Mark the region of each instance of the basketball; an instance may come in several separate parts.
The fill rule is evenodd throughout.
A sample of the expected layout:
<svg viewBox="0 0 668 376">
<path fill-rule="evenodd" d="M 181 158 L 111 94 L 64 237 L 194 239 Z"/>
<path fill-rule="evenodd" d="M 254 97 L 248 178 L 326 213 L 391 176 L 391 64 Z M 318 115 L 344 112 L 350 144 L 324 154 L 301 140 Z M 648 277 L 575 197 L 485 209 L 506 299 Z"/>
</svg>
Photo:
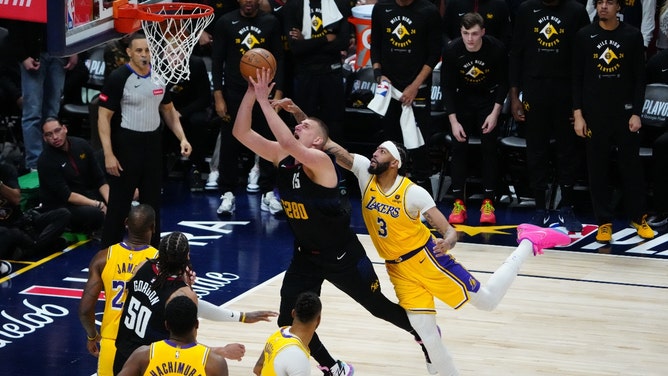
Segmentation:
<svg viewBox="0 0 668 376">
<path fill-rule="evenodd" d="M 271 70 L 270 75 L 270 79 L 274 78 L 276 70 L 276 61 L 272 53 L 265 49 L 259 48 L 254 48 L 247 51 L 242 57 L 240 63 L 240 72 L 244 79 L 248 80 L 249 76 L 256 79 L 256 69 L 262 69 L 263 67 Z"/>
</svg>

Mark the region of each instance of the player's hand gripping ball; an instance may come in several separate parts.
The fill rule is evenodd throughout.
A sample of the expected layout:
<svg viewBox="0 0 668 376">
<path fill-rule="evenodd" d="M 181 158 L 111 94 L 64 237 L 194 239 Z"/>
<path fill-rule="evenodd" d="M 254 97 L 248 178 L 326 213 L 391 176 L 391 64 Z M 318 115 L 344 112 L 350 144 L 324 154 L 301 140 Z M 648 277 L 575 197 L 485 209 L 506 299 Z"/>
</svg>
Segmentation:
<svg viewBox="0 0 668 376">
<path fill-rule="evenodd" d="M 256 69 L 260 69 L 265 68 L 270 69 L 270 79 L 273 79 L 276 71 L 276 61 L 272 53 L 265 49 L 259 48 L 254 48 L 247 51 L 242 57 L 240 63 L 240 70 L 241 74 L 247 81 L 249 77 L 257 80 L 256 75 Z"/>
</svg>

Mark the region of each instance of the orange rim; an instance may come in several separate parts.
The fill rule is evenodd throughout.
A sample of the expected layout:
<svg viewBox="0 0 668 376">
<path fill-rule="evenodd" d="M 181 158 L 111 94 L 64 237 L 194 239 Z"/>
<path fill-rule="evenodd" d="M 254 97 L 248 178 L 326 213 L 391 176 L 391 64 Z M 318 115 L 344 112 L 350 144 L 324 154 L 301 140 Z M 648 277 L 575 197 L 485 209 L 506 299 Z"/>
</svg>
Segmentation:
<svg viewBox="0 0 668 376">
<path fill-rule="evenodd" d="M 178 3 L 134 4 L 128 3 L 128 0 L 116 0 L 113 4 L 114 27 L 118 32 L 125 33 L 131 33 L 141 29 L 141 20 L 148 21 L 160 22 L 168 19 L 193 19 L 206 17 L 213 14 L 213 8 L 207 5 L 192 3 Z M 175 12 L 179 10 L 185 11 L 185 14 L 171 14 L 168 12 Z M 157 14 L 163 11 L 167 13 Z"/>
</svg>

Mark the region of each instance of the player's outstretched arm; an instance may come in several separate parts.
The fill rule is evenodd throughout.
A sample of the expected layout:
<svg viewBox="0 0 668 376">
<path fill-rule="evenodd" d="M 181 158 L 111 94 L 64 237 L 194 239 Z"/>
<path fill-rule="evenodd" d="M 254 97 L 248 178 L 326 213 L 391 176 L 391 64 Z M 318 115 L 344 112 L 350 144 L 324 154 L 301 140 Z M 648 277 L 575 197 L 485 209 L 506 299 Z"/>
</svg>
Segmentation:
<svg viewBox="0 0 668 376">
<path fill-rule="evenodd" d="M 253 311 L 249 312 L 242 312 L 242 318 L 241 322 L 248 323 L 255 323 L 261 321 L 271 321 L 271 317 L 277 317 L 279 313 L 272 311 Z"/>
<path fill-rule="evenodd" d="M 351 153 L 341 146 L 335 142 L 333 140 L 329 139 L 325 146 L 324 150 L 335 156 L 337 164 L 344 168 L 348 170 L 352 169 L 354 157 Z"/>
<path fill-rule="evenodd" d="M 279 313 L 272 311 L 263 311 L 241 312 L 232 310 L 222 307 L 217 306 L 209 302 L 203 300 L 199 300 L 198 305 L 198 313 L 199 317 L 213 321 L 226 322 L 232 322 L 255 323 L 261 321 L 270 321 L 272 317 L 277 317 Z"/>
<path fill-rule="evenodd" d="M 265 138 L 256 132 L 251 128 L 252 122 L 252 112 L 256 99 L 255 91 L 253 85 L 250 83 L 239 107 L 235 120 L 232 132 L 233 136 L 242 144 L 264 159 L 270 161 L 275 165 L 287 155 L 282 152 L 279 144 Z"/>
<path fill-rule="evenodd" d="M 324 186 L 331 186 L 336 178 L 336 171 L 329 157 L 321 150 L 322 144 L 317 145 L 318 139 L 314 140 L 313 145 L 304 145 L 298 140 L 290 129 L 283 121 L 273 108 L 268 99 L 269 94 L 274 86 L 271 82 L 270 71 L 265 68 L 257 70 L 257 79 L 251 78 L 251 83 L 254 87 L 255 93 L 259 104 L 270 128 L 282 150 L 291 155 L 315 175 L 314 182 Z M 325 142 L 324 138 L 319 141 Z M 296 126 L 300 127 L 301 123 Z"/>
<path fill-rule="evenodd" d="M 277 99 L 276 98 L 270 101 L 273 108 L 277 111 L 284 110 L 292 114 L 295 120 L 299 123 L 303 121 L 307 118 L 307 115 L 302 111 L 300 107 L 295 104 L 291 98 L 287 98 Z"/>
</svg>

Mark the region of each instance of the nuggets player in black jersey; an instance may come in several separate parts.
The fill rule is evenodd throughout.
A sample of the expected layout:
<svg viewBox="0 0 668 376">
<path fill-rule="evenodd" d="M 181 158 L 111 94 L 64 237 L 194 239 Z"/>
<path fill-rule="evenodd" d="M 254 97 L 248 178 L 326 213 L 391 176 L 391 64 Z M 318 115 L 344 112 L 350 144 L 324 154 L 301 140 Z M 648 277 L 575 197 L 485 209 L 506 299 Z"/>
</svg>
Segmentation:
<svg viewBox="0 0 668 376">
<path fill-rule="evenodd" d="M 143 345 L 169 338 L 169 333 L 164 324 L 165 303 L 177 296 L 186 296 L 199 305 L 200 314 L 204 318 L 222 321 L 220 316 L 229 316 L 229 310 L 220 309 L 218 315 L 214 312 L 218 307 L 204 301 L 199 301 L 191 286 L 194 282 L 194 275 L 190 266 L 189 245 L 186 236 L 179 232 L 173 232 L 161 239 L 158 259 L 152 259 L 138 266 L 134 275 L 126 284 L 127 294 L 116 337 L 116 352 L 113 367 L 114 374 L 118 374 L 133 351 Z M 221 347 L 217 347 L 212 350 L 225 358 L 240 360 L 246 351 L 243 345 L 234 343 Z M 272 312 L 264 311 L 249 312 L 253 320 L 239 320 L 245 322 L 268 321 L 268 317 L 273 316 Z M 241 317 L 249 317 L 245 314 Z"/>
<path fill-rule="evenodd" d="M 271 89 L 268 70 L 258 71 L 259 81 L 249 85 L 240 107 L 232 133 L 240 142 L 260 156 L 278 166 L 278 190 L 287 219 L 295 237 L 293 257 L 283 280 L 278 326 L 286 326 L 292 323 L 291 311 L 299 294 L 306 291 L 320 292 L 323 281 L 327 280 L 354 299 L 375 316 L 386 320 L 416 336 L 403 309 L 389 300 L 382 294 L 376 273 L 355 233 L 350 228 L 350 204 L 346 196 L 339 189 L 339 174 L 331 156 L 321 150 L 328 138 L 327 128 L 319 119 L 309 118 L 296 125 L 294 135 L 273 108 L 267 97 Z M 350 365 L 335 359 L 329 354 L 316 333 L 309 343 L 310 352 L 326 375 L 353 375 L 353 370 Z M 277 141 L 270 141 L 251 129 L 252 109 L 257 97 L 258 102 Z"/>
</svg>

